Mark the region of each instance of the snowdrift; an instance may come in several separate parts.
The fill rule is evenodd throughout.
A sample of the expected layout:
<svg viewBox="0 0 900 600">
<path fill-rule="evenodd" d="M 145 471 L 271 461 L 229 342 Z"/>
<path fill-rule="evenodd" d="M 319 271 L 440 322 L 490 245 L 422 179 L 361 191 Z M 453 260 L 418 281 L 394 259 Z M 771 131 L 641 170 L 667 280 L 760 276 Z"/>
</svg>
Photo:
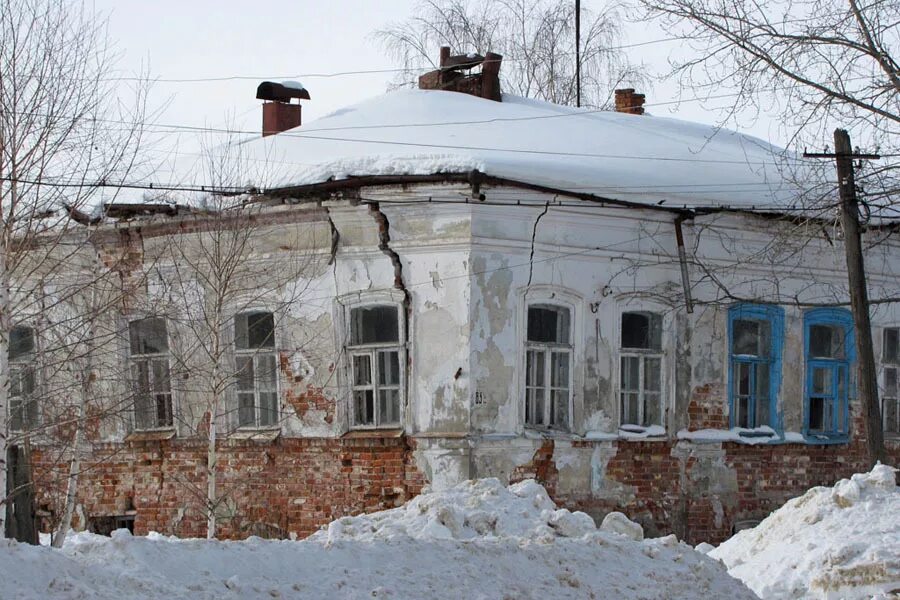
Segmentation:
<svg viewBox="0 0 900 600">
<path fill-rule="evenodd" d="M 833 488 L 817 487 L 788 502 L 753 529 L 742 531 L 708 554 L 723 561 L 732 575 L 742 580 L 761 597 L 767 599 L 824 598 L 868 598 L 896 591 L 900 596 L 900 488 L 896 487 L 895 468 L 879 464 L 870 473 L 853 475 L 852 479 L 839 481 Z"/>
<path fill-rule="evenodd" d="M 100 598 L 108 599 L 191 598 L 203 599 L 256 598 L 528 598 L 707 599 L 712 598 L 751 599 L 755 596 L 717 562 L 670 537 L 642 541 L 641 528 L 615 512 L 598 528 L 587 514 L 557 509 L 541 486 L 529 480 L 505 488 L 496 478 L 463 483 L 443 492 L 425 493 L 397 509 L 337 520 L 305 541 L 267 541 L 255 537 L 238 543 L 176 538 L 153 534 L 141 539 L 121 530 L 108 538 L 83 533 L 72 536 L 62 551 L 0 541 L 0 599 Z"/>
</svg>

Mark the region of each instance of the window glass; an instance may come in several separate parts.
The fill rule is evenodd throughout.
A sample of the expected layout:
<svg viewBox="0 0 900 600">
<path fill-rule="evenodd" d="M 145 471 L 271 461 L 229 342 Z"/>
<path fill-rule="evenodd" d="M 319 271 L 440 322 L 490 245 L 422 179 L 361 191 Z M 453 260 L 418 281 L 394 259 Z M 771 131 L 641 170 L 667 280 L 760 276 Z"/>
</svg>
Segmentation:
<svg viewBox="0 0 900 600">
<path fill-rule="evenodd" d="M 525 394 L 525 421 L 527 425 L 564 429 L 569 427 L 569 415 L 571 363 L 571 314 L 568 308 L 546 304 L 529 305 L 527 312 Z"/>
<path fill-rule="evenodd" d="M 771 326 L 768 321 L 737 319 L 733 321 L 733 354 L 738 355 L 765 357 L 771 344 Z"/>
<path fill-rule="evenodd" d="M 843 330 L 839 326 L 819 324 L 810 325 L 809 332 L 809 348 L 810 356 L 816 358 L 822 358 L 843 359 L 845 355 Z"/>
<path fill-rule="evenodd" d="M 241 350 L 271 348 L 275 347 L 275 336 L 274 317 L 272 312 L 249 312 L 241 313 L 235 316 L 235 347 Z"/>
<path fill-rule="evenodd" d="M 624 312 L 621 317 L 622 335 L 622 348 L 661 350 L 661 336 L 662 324 L 660 315 L 647 312 Z"/>
<path fill-rule="evenodd" d="M 399 339 L 399 325 L 398 310 L 396 306 L 383 305 L 377 306 L 358 307 L 351 309 L 351 345 L 357 345 L 383 343 L 397 343 Z"/>
<path fill-rule="evenodd" d="M 570 317 L 568 309 L 561 307 L 545 305 L 533 305 L 528 307 L 527 340 L 531 342 L 568 344 L 570 339 Z"/>
<path fill-rule="evenodd" d="M 352 412 L 354 426 L 397 426 L 401 423 L 402 355 L 399 345 L 401 341 L 400 310 L 396 305 L 375 305 L 351 308 L 349 315 L 351 355 L 350 359 L 353 405 Z"/>
<path fill-rule="evenodd" d="M 129 324 L 130 336 L 130 346 L 132 355 L 161 354 L 168 352 L 167 332 L 165 319 L 157 317 L 152 317 L 134 321 Z"/>
<path fill-rule="evenodd" d="M 9 360 L 15 360 L 26 356 L 34 351 L 34 332 L 30 327 L 24 326 L 13 326 L 10 331 L 9 346 Z"/>
<path fill-rule="evenodd" d="M 896 397 L 892 398 L 885 398 L 883 401 L 883 427 L 885 432 L 896 434 L 900 433 L 900 401 Z"/>
<path fill-rule="evenodd" d="M 891 367 L 884 368 L 885 389 L 884 396 L 892 398 L 897 397 L 898 388 L 897 379 L 897 368 Z"/>
<path fill-rule="evenodd" d="M 896 328 L 885 328 L 883 336 L 883 362 L 897 364 L 900 360 L 899 352 L 900 354 L 900 329 Z"/>
</svg>

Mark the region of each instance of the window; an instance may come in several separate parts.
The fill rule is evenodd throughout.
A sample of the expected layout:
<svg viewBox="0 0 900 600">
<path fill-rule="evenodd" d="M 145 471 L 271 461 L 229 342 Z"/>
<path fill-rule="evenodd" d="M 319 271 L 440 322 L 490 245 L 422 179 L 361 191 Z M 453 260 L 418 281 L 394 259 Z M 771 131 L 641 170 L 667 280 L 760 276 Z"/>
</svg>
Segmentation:
<svg viewBox="0 0 900 600">
<path fill-rule="evenodd" d="M 135 425 L 137 429 L 148 429 L 173 427 L 172 400 L 169 363 L 169 353 L 166 320 L 157 316 L 129 322 L 131 374 L 135 397 Z"/>
<path fill-rule="evenodd" d="M 621 316 L 620 369 L 620 420 L 622 425 L 634 425 L 645 427 L 663 424 L 664 412 L 662 334 L 662 318 L 659 314 L 648 312 L 624 312 Z"/>
<path fill-rule="evenodd" d="M 900 328 L 884 328 L 883 333 L 882 359 L 883 369 L 882 418 L 884 433 L 900 434 L 900 392 L 898 392 L 898 376 L 900 376 Z"/>
<path fill-rule="evenodd" d="M 729 308 L 729 383 L 730 427 L 753 428 L 765 426 L 780 430 L 780 420 L 777 409 L 777 394 L 780 386 L 782 345 L 784 324 L 784 311 L 779 306 L 740 304 Z"/>
<path fill-rule="evenodd" d="M 352 421 L 355 427 L 380 427 L 400 425 L 401 371 L 401 335 L 399 306 L 394 305 L 373 305 L 350 309 L 350 344 L 348 351 L 351 363 L 353 408 Z"/>
<path fill-rule="evenodd" d="M 274 316 L 271 312 L 259 311 L 238 313 L 235 317 L 235 352 L 237 380 L 236 385 L 238 400 L 238 424 L 242 427 L 270 427 L 278 424 L 277 359 L 275 349 L 275 333 Z"/>
<path fill-rule="evenodd" d="M 537 304 L 529 306 L 527 311 L 525 411 L 525 421 L 527 425 L 557 429 L 568 429 L 569 423 L 571 351 L 571 312 L 568 308 L 554 305 Z"/>
<path fill-rule="evenodd" d="M 806 384 L 806 433 L 820 436 L 842 436 L 848 433 L 848 396 L 850 365 L 855 358 L 854 340 L 851 314 L 843 309 L 815 309 L 805 314 Z"/>
<path fill-rule="evenodd" d="M 26 326 L 13 326 L 10 331 L 8 354 L 9 358 L 9 375 L 10 379 L 9 396 L 10 419 L 9 428 L 13 431 L 24 431 L 35 428 L 38 423 L 38 407 L 36 395 L 36 380 L 34 364 L 35 338 L 33 329 Z"/>
</svg>

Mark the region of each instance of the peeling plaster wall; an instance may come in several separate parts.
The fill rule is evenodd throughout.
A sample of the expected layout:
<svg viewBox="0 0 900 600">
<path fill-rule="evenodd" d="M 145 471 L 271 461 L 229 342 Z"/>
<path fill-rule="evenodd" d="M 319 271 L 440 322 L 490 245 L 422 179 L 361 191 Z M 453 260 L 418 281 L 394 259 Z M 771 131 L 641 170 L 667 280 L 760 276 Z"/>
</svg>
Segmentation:
<svg viewBox="0 0 900 600">
<path fill-rule="evenodd" d="M 594 205 L 511 188 L 481 188 L 491 202 L 459 202 L 472 191 L 459 186 L 365 188 L 355 197 L 274 210 L 296 211 L 279 223 L 261 222 L 254 232 L 242 283 L 254 296 L 255 307 L 278 306 L 279 388 L 283 418 L 276 446 L 251 442 L 262 463 L 269 464 L 268 449 L 282 444 L 327 448 L 327 476 L 336 480 L 365 464 L 365 491 L 351 479 L 350 488 L 367 496 L 365 507 L 391 505 L 395 488 L 422 477 L 437 488 L 472 477 L 540 478 L 558 501 L 600 518 L 609 510 L 624 510 L 652 533 L 673 531 L 691 540 L 720 539 L 737 519 L 757 517 L 802 488 L 848 474 L 861 463 L 859 406 L 854 405 L 852 443 L 827 447 L 798 444 L 767 446 L 677 441 L 679 429 L 728 428 L 727 300 L 700 268 L 715 268 L 719 282 L 737 297 L 842 298 L 843 248 L 813 231 L 800 246 L 773 247 L 771 233 L 783 225 L 734 215 L 705 216 L 685 225 L 685 238 L 695 262 L 689 269 L 696 303 L 692 315 L 685 310 L 671 213 Z M 403 302 L 405 294 L 395 286 L 396 266 L 384 252 L 372 200 L 389 226 L 388 248 L 400 262 L 403 288 L 409 293 L 404 432 L 376 432 L 371 443 L 393 447 L 391 460 L 411 472 L 379 489 L 379 459 L 344 455 L 338 446 L 359 443 L 349 429 L 350 392 L 346 355 L 346 308 L 356 302 Z M 568 432 L 538 432 L 523 426 L 525 310 L 531 302 L 561 302 L 572 309 L 573 348 L 571 426 Z M 665 435 L 653 440 L 625 440 L 619 430 L 618 359 L 622 311 L 649 310 L 663 314 Z M 191 317 L 209 296 L 200 281 L 184 281 L 188 297 L 176 302 L 166 296 L 175 265 L 164 256 L 173 235 L 189 244 L 191 233 L 175 230 L 109 246 L 135 264 L 153 265 L 161 274 L 126 300 L 121 317 L 137 315 L 164 302 Z M 195 333 L 173 325 L 170 337 L 174 358 L 173 383 L 181 416 L 176 447 L 203 438 L 205 392 L 202 355 L 190 351 Z M 800 431 L 803 421 L 803 310 L 786 306 L 782 385 L 778 397 L 786 431 Z M 894 267 L 900 260 L 900 246 L 890 238 L 867 255 L 872 298 L 894 294 Z M 110 398 L 126 393 L 127 346 L 121 340 L 109 342 L 103 383 Z M 121 444 L 127 430 L 120 415 L 102 421 L 93 440 Z M 875 327 L 900 325 L 900 308 L 885 304 L 872 311 Z M 301 518 L 306 525 L 347 508 L 335 506 Z M 299 458 L 283 468 L 290 477 L 307 476 Z M 235 458 L 233 477 L 240 479 L 241 461 Z M 160 453 L 158 478 L 169 459 Z M 888 447 L 898 457 L 900 442 Z M 153 511 L 149 495 L 141 503 Z M 109 328 L 122 325 L 117 315 Z"/>
</svg>

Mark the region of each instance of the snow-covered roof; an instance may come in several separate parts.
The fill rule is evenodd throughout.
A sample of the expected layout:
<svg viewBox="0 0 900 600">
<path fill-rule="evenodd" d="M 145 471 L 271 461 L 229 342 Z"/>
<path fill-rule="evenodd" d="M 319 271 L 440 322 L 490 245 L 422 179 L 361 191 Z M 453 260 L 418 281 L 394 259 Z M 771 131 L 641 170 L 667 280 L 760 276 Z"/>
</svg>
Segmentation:
<svg viewBox="0 0 900 600">
<path fill-rule="evenodd" d="M 671 206 L 722 206 L 764 209 L 785 209 L 797 203 L 798 188 L 794 183 L 799 159 L 761 140 L 724 129 L 662 117 L 578 109 L 507 95 L 499 103 L 456 92 L 400 89 L 359 103 L 277 135 L 242 142 L 248 169 L 243 182 L 265 189 L 300 186 L 353 176 L 426 175 L 480 171 L 489 176 L 638 203 Z"/>
</svg>

